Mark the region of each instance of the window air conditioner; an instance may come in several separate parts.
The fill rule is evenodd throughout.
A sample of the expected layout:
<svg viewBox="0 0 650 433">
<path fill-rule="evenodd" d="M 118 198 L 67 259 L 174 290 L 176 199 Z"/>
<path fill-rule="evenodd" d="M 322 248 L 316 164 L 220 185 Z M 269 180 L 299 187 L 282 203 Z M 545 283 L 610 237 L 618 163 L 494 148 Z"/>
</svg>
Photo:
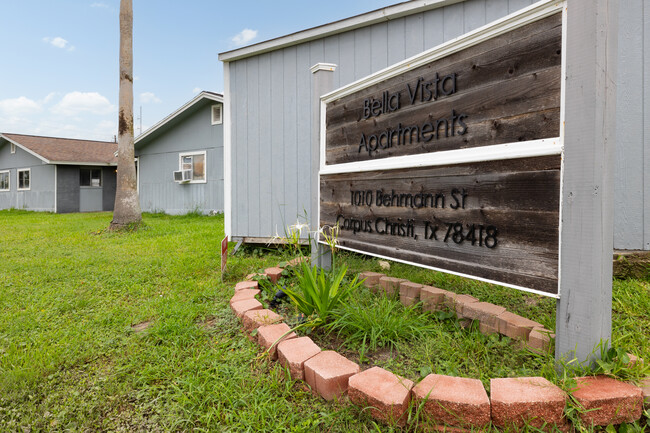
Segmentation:
<svg viewBox="0 0 650 433">
<path fill-rule="evenodd" d="M 179 183 L 184 182 L 188 182 L 193 179 L 192 178 L 192 170 L 190 169 L 185 169 L 187 170 L 182 170 L 174 171 L 173 173 L 174 177 L 174 181 Z"/>
</svg>

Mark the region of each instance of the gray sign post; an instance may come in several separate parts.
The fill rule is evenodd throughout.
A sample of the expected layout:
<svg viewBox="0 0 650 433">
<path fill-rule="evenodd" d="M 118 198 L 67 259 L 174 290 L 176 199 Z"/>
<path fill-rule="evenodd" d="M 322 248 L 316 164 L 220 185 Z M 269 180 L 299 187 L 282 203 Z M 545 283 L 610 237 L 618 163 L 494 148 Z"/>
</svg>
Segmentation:
<svg viewBox="0 0 650 433">
<path fill-rule="evenodd" d="M 593 349 L 602 341 L 611 339 L 613 224 L 613 179 L 615 132 L 617 35 L 618 31 L 618 0 L 567 0 L 567 12 L 565 58 L 566 63 L 564 165 L 563 175 L 560 268 L 560 298 L 557 303 L 556 338 L 556 359 L 577 357 L 581 362 L 592 358 Z"/>
</svg>

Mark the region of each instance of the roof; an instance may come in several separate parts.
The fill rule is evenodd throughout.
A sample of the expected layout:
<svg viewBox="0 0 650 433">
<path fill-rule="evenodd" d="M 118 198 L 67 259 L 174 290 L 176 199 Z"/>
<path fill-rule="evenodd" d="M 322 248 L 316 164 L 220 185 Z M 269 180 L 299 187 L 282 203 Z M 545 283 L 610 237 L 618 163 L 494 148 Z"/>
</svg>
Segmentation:
<svg viewBox="0 0 650 433">
<path fill-rule="evenodd" d="M 112 142 L 97 141 L 50 137 L 4 133 L 0 133 L 0 138 L 3 138 L 45 162 L 49 164 L 100 165 L 117 165 L 117 160 L 115 153 L 117 150 L 117 144 Z"/>
<path fill-rule="evenodd" d="M 219 60 L 229 62 L 291 46 L 364 27 L 374 24 L 388 21 L 428 10 L 434 9 L 461 2 L 466 0 L 411 0 L 330 23 L 308 29 L 233 50 L 220 53 Z"/>
<path fill-rule="evenodd" d="M 202 91 L 191 100 L 169 115 L 151 127 L 135 138 L 135 145 L 145 140 L 153 135 L 154 133 L 198 103 L 206 100 L 224 103 L 223 95 L 215 92 L 206 91 Z"/>
</svg>

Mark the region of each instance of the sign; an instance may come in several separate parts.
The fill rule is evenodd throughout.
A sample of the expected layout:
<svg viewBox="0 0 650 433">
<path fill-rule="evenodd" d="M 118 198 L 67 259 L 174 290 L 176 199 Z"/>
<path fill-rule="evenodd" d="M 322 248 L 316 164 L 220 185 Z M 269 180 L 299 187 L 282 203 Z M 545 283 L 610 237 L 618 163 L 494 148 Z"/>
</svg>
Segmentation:
<svg viewBox="0 0 650 433">
<path fill-rule="evenodd" d="M 221 272 L 222 276 L 226 269 L 228 254 L 228 237 L 227 235 L 222 239 L 221 244 Z"/>
<path fill-rule="evenodd" d="M 320 173 L 320 227 L 339 225 L 339 244 L 342 248 L 552 296 L 558 298 L 560 195 L 562 155 L 561 135 L 562 19 L 561 6 L 549 4 L 530 13 L 503 20 L 494 26 L 483 28 L 323 97 L 322 163 Z"/>
</svg>

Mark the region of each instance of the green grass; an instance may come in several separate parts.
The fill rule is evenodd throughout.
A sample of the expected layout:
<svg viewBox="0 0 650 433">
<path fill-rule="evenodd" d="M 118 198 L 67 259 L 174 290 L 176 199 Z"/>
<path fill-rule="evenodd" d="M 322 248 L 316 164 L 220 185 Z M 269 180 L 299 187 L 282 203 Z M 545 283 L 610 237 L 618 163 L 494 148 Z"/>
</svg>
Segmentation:
<svg viewBox="0 0 650 433">
<path fill-rule="evenodd" d="M 374 423 L 365 412 L 348 404 L 327 403 L 311 395 L 306 386 L 289 379 L 284 369 L 262 357 L 259 348 L 244 336 L 228 305 L 234 283 L 248 274 L 285 260 L 278 252 L 253 248 L 229 259 L 225 283 L 221 283 L 219 248 L 223 232 L 223 217 L 144 215 L 145 228 L 133 233 L 104 233 L 112 217 L 107 213 L 59 215 L 18 211 L 0 211 L 0 431 L 120 431 L 151 432 L 162 431 L 305 432 L 318 431 L 343 432 L 391 431 Z M 395 336 L 394 353 L 377 356 L 377 364 L 412 377 L 433 372 L 477 377 L 485 381 L 492 375 L 508 376 L 540 371 L 548 360 L 536 358 L 499 338 L 483 336 L 476 331 L 460 329 L 453 320 L 441 320 L 433 337 L 422 337 L 409 341 Z M 554 327 L 554 303 L 547 299 L 393 263 L 389 274 L 473 295 Z M 628 280 L 614 282 L 614 343 L 649 360 L 649 282 Z M 351 267 L 351 271 L 380 270 L 376 261 L 342 253 L 338 261 Z M 146 330 L 137 333 L 132 326 L 148 322 Z M 350 346 L 358 353 L 358 341 Z"/>
</svg>

